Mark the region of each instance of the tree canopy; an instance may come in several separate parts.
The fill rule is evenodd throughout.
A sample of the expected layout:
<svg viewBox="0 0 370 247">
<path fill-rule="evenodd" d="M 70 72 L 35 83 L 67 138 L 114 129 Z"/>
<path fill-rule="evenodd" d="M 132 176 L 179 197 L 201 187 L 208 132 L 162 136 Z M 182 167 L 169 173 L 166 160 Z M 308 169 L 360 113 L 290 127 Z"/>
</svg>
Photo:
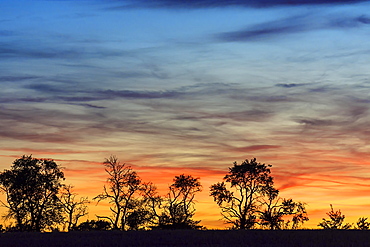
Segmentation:
<svg viewBox="0 0 370 247">
<path fill-rule="evenodd" d="M 283 199 L 279 197 L 279 191 L 274 186 L 274 180 L 271 174 L 270 165 L 257 162 L 255 157 L 253 159 L 243 161 L 240 165 L 235 162 L 233 166 L 229 168 L 229 172 L 224 177 L 223 182 L 216 183 L 210 187 L 210 194 L 221 209 L 221 213 L 226 223 L 231 224 L 233 229 L 252 229 L 258 224 L 269 229 L 279 229 L 283 228 L 283 217 L 288 215 L 292 216 L 292 224 L 291 228 L 297 228 L 299 224 L 308 220 L 304 204 L 299 202 L 295 202 L 291 199 Z"/>
<path fill-rule="evenodd" d="M 262 164 L 257 162 L 255 158 L 253 159 L 244 161 L 240 164 L 234 163 L 233 167 L 229 167 L 229 172 L 224 177 L 224 182 L 213 184 L 210 189 L 211 195 L 222 210 L 222 214 L 227 223 L 231 223 L 235 229 L 250 229 L 254 227 L 257 222 L 256 215 L 258 198 L 260 198 L 269 191 L 273 189 L 273 177 L 269 174 L 271 173 L 270 169 L 271 165 Z M 227 188 L 227 183 L 229 184 L 229 188 Z"/>
<path fill-rule="evenodd" d="M 198 225 L 201 221 L 194 221 L 192 218 L 195 213 L 194 200 L 196 193 L 200 192 L 202 188 L 199 178 L 195 178 L 190 175 L 181 174 L 183 175 L 176 176 L 173 180 L 173 184 L 169 187 L 169 191 L 167 195 L 164 199 L 164 210 L 161 215 L 159 219 L 158 227 L 164 229 L 198 229 L 202 227 Z"/>
<path fill-rule="evenodd" d="M 344 224 L 345 215 L 342 214 L 341 210 L 334 211 L 332 204 L 330 204 L 331 209 L 327 214 L 328 217 L 329 215 L 329 219 L 323 218 L 322 221 L 317 225 L 325 229 L 347 229 L 351 228 L 352 225 L 348 223 L 346 223 Z M 365 224 L 360 224 L 363 223 L 367 220 L 362 220 L 364 222 L 361 222 L 361 219 L 360 218 L 359 225 L 359 226 L 363 226 Z"/>
<path fill-rule="evenodd" d="M 6 196 L 6 202 L 1 202 L 2 205 L 8 209 L 7 218 L 15 219 L 15 229 L 22 231 L 42 231 L 62 221 L 62 208 L 59 202 L 58 195 L 59 191 L 62 186 L 62 182 L 64 179 L 64 174 L 61 170 L 60 166 L 56 164 L 53 160 L 47 159 L 38 159 L 28 155 L 15 160 L 10 170 L 5 170 L 0 173 L 0 189 Z"/>
</svg>

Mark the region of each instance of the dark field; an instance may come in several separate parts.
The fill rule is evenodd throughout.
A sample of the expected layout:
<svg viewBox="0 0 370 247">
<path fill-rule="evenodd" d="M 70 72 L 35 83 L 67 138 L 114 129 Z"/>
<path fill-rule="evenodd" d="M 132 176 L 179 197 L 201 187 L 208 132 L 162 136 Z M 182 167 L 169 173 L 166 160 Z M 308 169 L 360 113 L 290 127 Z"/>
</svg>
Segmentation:
<svg viewBox="0 0 370 247">
<path fill-rule="evenodd" d="M 121 232 L 81 232 L 59 233 L 6 233 L 0 235 L 0 246 L 67 246 L 138 246 L 242 246 L 246 247 L 251 246 L 255 247 L 268 246 L 293 246 L 297 247 L 304 246 L 347 246 L 370 246 L 370 231 L 342 230 L 327 230 L 265 231 L 260 230 L 242 231 L 211 230 L 209 231 L 171 230 L 161 231 L 143 231 Z"/>
</svg>

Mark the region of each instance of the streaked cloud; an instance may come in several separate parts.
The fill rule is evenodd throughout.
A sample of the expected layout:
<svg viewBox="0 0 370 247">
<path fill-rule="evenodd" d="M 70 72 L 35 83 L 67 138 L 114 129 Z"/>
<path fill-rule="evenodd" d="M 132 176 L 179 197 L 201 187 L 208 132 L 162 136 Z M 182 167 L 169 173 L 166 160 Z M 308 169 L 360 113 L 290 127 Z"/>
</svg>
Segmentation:
<svg viewBox="0 0 370 247">
<path fill-rule="evenodd" d="M 41 42 L 36 42 L 36 40 L 28 40 L 30 41 L 16 42 L 4 42 L 0 43 L 1 46 L 0 51 L 0 57 L 4 59 L 17 58 L 40 59 L 63 59 L 70 60 L 88 58 L 97 58 L 112 57 L 121 56 L 125 54 L 123 51 L 115 50 L 103 49 L 95 47 L 89 49 L 85 47 L 83 48 L 80 46 L 76 46 L 68 48 L 61 46 L 52 46 L 45 44 Z"/>
<path fill-rule="evenodd" d="M 369 19 L 366 15 L 356 16 L 354 17 L 346 14 L 342 14 L 337 16 L 308 14 L 306 15 L 302 15 L 285 18 L 254 25 L 244 29 L 236 31 L 223 33 L 216 35 L 216 38 L 221 41 L 233 42 L 252 41 L 260 41 L 278 38 L 283 38 L 291 34 L 299 33 L 317 30 L 334 29 L 345 29 L 358 28 L 362 26 L 366 26 L 370 23 Z"/>
<path fill-rule="evenodd" d="M 327 0 L 323 1 L 319 0 L 299 0 L 295 1 L 283 0 L 279 0 L 275 1 L 271 0 L 232 0 L 228 1 L 196 0 L 182 0 L 178 1 L 164 0 L 159 0 L 149 1 L 141 0 L 139 1 L 116 1 L 118 2 L 122 2 L 125 4 L 115 8 L 124 8 L 141 6 L 145 7 L 158 8 L 182 8 L 186 9 L 201 8 L 208 8 L 231 7 L 246 7 L 265 8 L 281 6 L 291 6 L 314 5 L 325 5 L 346 4 L 350 4 L 364 2 L 368 2 L 363 0 Z"/>
</svg>

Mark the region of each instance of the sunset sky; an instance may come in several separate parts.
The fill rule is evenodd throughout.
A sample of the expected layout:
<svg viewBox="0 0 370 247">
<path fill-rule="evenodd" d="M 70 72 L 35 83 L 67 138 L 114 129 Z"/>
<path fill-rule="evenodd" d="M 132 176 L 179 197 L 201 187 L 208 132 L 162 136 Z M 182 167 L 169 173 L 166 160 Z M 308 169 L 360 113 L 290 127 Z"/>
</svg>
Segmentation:
<svg viewBox="0 0 370 247">
<path fill-rule="evenodd" d="M 197 196 L 195 219 L 201 219 L 203 225 L 212 228 L 223 228 L 220 211 L 209 195 L 209 185 L 220 181 L 233 163 L 256 157 L 257 161 L 272 165 L 272 173 L 281 196 L 306 202 L 310 220 L 305 227 L 316 227 L 332 204 L 346 215 L 346 222 L 354 222 L 360 217 L 370 217 L 370 1 L 336 0 L 329 1 L 311 0 L 197 0 L 124 0 L 58 1 L 2 0 L 0 4 L 0 170 L 8 169 L 14 160 L 25 154 L 40 158 L 52 158 L 65 169 L 66 183 L 73 184 L 80 195 L 91 198 L 102 192 L 102 186 L 107 177 L 101 162 L 112 154 L 133 167 L 144 181 L 154 181 L 163 195 L 175 175 L 189 174 L 200 178 L 204 191 Z M 95 214 L 108 214 L 108 207 L 105 203 L 95 206 L 95 202 L 90 205 L 90 219 L 95 219 Z"/>
</svg>

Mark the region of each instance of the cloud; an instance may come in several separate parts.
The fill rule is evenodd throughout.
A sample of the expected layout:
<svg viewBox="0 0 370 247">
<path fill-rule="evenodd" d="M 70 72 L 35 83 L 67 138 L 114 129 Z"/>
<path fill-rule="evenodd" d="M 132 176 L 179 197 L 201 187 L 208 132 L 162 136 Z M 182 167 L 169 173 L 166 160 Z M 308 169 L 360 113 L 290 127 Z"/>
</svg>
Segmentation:
<svg viewBox="0 0 370 247">
<path fill-rule="evenodd" d="M 173 137 L 176 136 L 177 140 L 186 144 L 202 139 L 205 143 L 218 142 L 219 137 L 232 138 L 222 129 L 222 125 L 230 123 L 263 122 L 275 114 L 270 109 L 257 106 L 246 106 L 240 109 L 226 111 L 221 109 L 211 110 L 215 105 L 212 99 L 217 99 L 222 105 L 235 101 L 234 97 L 236 93 L 246 96 L 245 90 L 232 85 L 222 84 L 200 84 L 189 87 L 182 87 L 171 90 L 159 90 L 143 91 L 139 90 L 87 89 L 80 88 L 76 90 L 72 85 L 61 83 L 48 84 L 40 83 L 29 83 L 24 86 L 21 94 L 1 96 L 0 101 L 5 103 L 0 114 L 2 122 L 0 134 L 3 138 L 37 142 L 74 143 L 104 135 L 120 134 L 122 133 L 155 136 L 161 136 L 163 144 L 169 146 L 173 145 Z M 187 154 L 177 154 L 177 156 L 190 157 L 201 157 L 195 152 Z M 45 102 L 49 104 L 36 104 Z M 167 158 L 171 155 L 166 153 Z M 218 136 L 213 135 L 218 132 Z"/>
<path fill-rule="evenodd" d="M 357 18 L 358 22 L 365 24 L 370 24 L 370 17 L 363 15 Z"/>
<path fill-rule="evenodd" d="M 278 87 L 289 88 L 301 87 L 306 85 L 308 84 L 304 84 L 290 83 L 280 83 L 275 85 Z"/>
<path fill-rule="evenodd" d="M 25 76 L 19 75 L 12 75 L 10 76 L 0 76 L 0 82 L 13 82 L 24 81 L 29 80 L 38 79 L 41 77 L 35 76 L 29 76 L 23 75 Z"/>
<path fill-rule="evenodd" d="M 316 5 L 323 5 L 346 4 L 353 4 L 355 3 L 368 2 L 364 0 L 297 0 L 293 1 L 289 0 L 226 0 L 217 1 L 209 0 L 181 0 L 177 1 L 167 0 L 154 0 L 150 1 L 146 0 L 141 0 L 137 1 L 115 1 L 118 2 L 122 2 L 125 4 L 119 5 L 109 9 L 117 9 L 137 7 L 158 8 L 190 9 L 209 8 L 237 7 L 244 7 L 265 8 L 281 6 L 293 6 Z"/>
<path fill-rule="evenodd" d="M 51 46 L 38 42 L 30 40 L 26 40 L 22 42 L 15 42 L 11 43 L 5 42 L 0 43 L 0 58 L 18 58 L 41 59 L 64 59 L 69 60 L 91 58 L 119 57 L 127 54 L 126 52 L 118 50 L 114 50 L 107 48 L 101 48 L 88 46 L 80 47 L 76 45 L 69 48 L 65 48 L 64 44 L 59 39 L 60 46 L 57 45 Z"/>
<path fill-rule="evenodd" d="M 6 44 L 2 43 L 4 44 L 1 44 L 0 53 L 0 57 L 5 58 L 12 58 L 21 57 L 26 58 L 47 59 L 56 58 L 67 59 L 71 59 L 80 57 L 81 55 L 80 51 L 71 49 L 67 50 L 62 50 L 50 48 L 48 49 L 41 49 L 16 46 L 17 45 Z"/>
<path fill-rule="evenodd" d="M 177 98 L 183 95 L 182 94 L 181 92 L 173 91 L 142 91 L 122 90 L 104 90 L 97 93 L 103 95 L 107 98 L 117 97 L 118 98 L 125 98 L 144 99 L 167 98 Z"/>
<path fill-rule="evenodd" d="M 292 33 L 300 31 L 299 26 L 288 26 L 284 27 L 274 27 L 268 28 L 254 29 L 250 29 L 233 32 L 221 33 L 223 34 L 218 35 L 219 40 L 229 42 L 233 42 L 238 41 L 236 42 L 245 41 L 249 41 L 265 39 L 282 35 L 290 33 Z"/>
<path fill-rule="evenodd" d="M 370 18 L 364 15 L 355 17 L 346 15 L 334 16 L 302 15 L 294 16 L 251 26 L 247 28 L 236 31 L 220 33 L 215 35 L 217 40 L 227 42 L 240 42 L 255 41 L 268 40 L 278 38 L 283 38 L 291 34 L 306 32 L 315 30 L 330 29 L 350 29 L 370 24 Z"/>
<path fill-rule="evenodd" d="M 297 160 L 312 160 L 315 155 L 325 160 L 317 147 L 325 151 L 334 149 L 346 150 L 359 147 L 359 140 L 367 138 L 368 105 L 367 96 L 368 89 L 355 91 L 348 86 L 340 85 L 328 87 L 323 84 L 285 85 L 273 87 L 251 88 L 236 84 L 209 83 L 175 88 L 171 90 L 125 90 L 111 89 L 103 90 L 95 88 L 73 90 L 75 89 L 62 83 L 49 84 L 29 83 L 23 89 L 32 90 L 2 105 L 0 116 L 2 120 L 0 135 L 5 138 L 29 142 L 66 143 L 73 145 L 80 143 L 100 143 L 100 139 L 109 141 L 101 143 L 105 148 L 121 146 L 120 150 L 141 157 L 147 154 L 146 150 L 150 150 L 149 162 L 169 164 L 174 160 L 181 165 L 194 165 L 205 160 L 219 164 L 226 161 L 243 160 L 246 155 L 262 157 L 268 162 L 286 154 L 294 152 L 290 157 Z M 354 143 L 343 143 L 343 137 L 348 134 L 359 139 Z M 318 87 L 325 87 L 327 90 L 313 90 Z M 121 145 L 119 140 L 130 145 Z M 48 102 L 48 104 L 37 104 L 37 102 Z M 365 154 L 367 150 L 359 150 Z M 326 160 L 334 160 L 331 156 Z"/>
<path fill-rule="evenodd" d="M 5 128 L 8 130 L 6 131 L 0 131 L 0 137 L 4 139 L 11 139 L 27 141 L 43 143 L 64 143 L 64 144 L 76 141 L 76 139 L 71 136 L 69 138 L 65 135 L 62 133 L 33 133 L 29 131 L 19 132 L 18 130 L 10 131 L 9 132 L 9 128 Z"/>
<path fill-rule="evenodd" d="M 332 126 L 334 124 L 332 120 L 313 119 L 301 119 L 296 121 L 299 122 L 297 123 L 313 126 Z"/>
<path fill-rule="evenodd" d="M 120 98 L 125 99 L 169 99 L 173 98 L 174 99 L 182 96 L 186 93 L 184 92 L 173 90 L 158 91 L 124 90 L 115 90 L 111 89 L 103 90 L 75 90 L 74 87 L 61 84 L 57 85 L 57 84 L 52 85 L 50 84 L 29 84 L 23 88 L 34 90 L 38 92 L 44 93 L 49 95 L 49 100 L 56 102 L 60 101 L 71 102 L 85 102 L 118 99 Z M 21 100 L 26 100 L 23 98 L 18 98 Z"/>
<path fill-rule="evenodd" d="M 97 101 L 119 99 L 130 99 L 134 100 L 149 99 L 170 99 L 177 100 L 184 97 L 187 98 L 205 95 L 222 94 L 226 95 L 230 93 L 233 93 L 237 90 L 232 88 L 232 86 L 225 84 L 214 83 L 204 84 L 197 84 L 192 86 L 176 88 L 172 90 L 124 90 L 108 89 L 104 90 L 96 89 L 85 89 L 81 88 L 76 90 L 75 85 L 72 84 L 73 81 L 64 81 L 58 80 L 62 83 L 49 84 L 41 83 L 31 83 L 24 86 L 23 88 L 33 90 L 37 92 L 44 93 L 47 98 L 51 101 L 58 102 L 62 101 L 69 102 L 82 102 Z M 238 113 L 233 113 L 235 116 L 240 115 L 253 114 L 258 112 L 242 112 Z M 34 100 L 34 98 L 28 99 L 25 97 L 19 97 L 19 101 L 27 101 Z"/>
<path fill-rule="evenodd" d="M 59 86 L 59 87 L 54 85 L 46 84 L 42 84 L 39 83 L 35 84 L 30 84 L 25 86 L 25 88 L 34 90 L 39 92 L 48 93 L 66 93 L 70 91 L 65 88 L 65 85 Z"/>
<path fill-rule="evenodd" d="M 276 149 L 280 148 L 280 146 L 274 145 L 251 145 L 253 146 L 239 147 L 231 149 L 231 151 L 236 152 L 248 153 L 252 153 L 258 151 L 262 151 L 266 150 L 271 151 L 271 149 Z"/>
</svg>

